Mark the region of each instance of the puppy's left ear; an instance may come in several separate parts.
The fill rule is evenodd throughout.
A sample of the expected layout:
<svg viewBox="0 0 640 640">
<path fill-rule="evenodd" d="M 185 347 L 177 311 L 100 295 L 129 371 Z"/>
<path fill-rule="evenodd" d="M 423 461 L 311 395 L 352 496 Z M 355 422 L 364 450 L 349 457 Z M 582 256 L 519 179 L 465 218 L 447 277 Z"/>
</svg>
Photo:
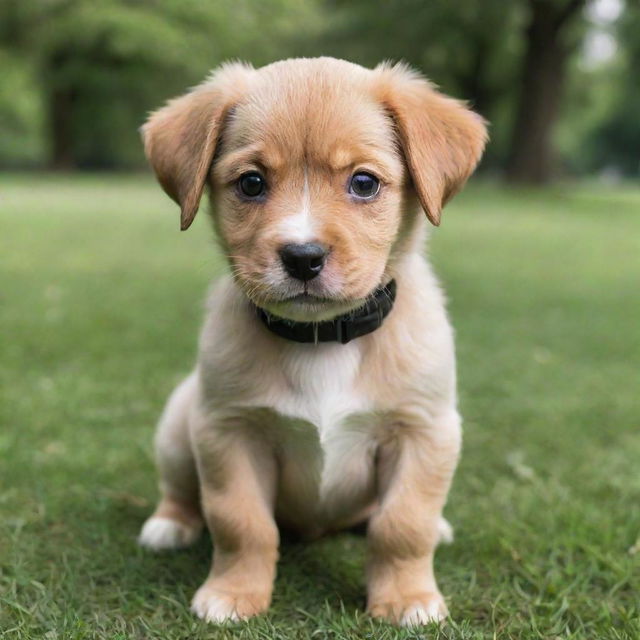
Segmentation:
<svg viewBox="0 0 640 640">
<path fill-rule="evenodd" d="M 430 221 L 436 226 L 440 225 L 441 211 L 448 200 L 460 190 L 477 165 L 487 140 L 487 132 L 484 119 L 469 109 L 461 102 L 445 96 L 435 90 L 428 81 L 401 63 L 391 66 L 385 63 L 373 70 L 378 74 L 376 87 L 379 99 L 391 113 L 396 123 L 401 144 L 412 180 L 422 207 Z"/>
<path fill-rule="evenodd" d="M 170 101 L 162 108 L 152 113 L 142 128 L 145 152 L 164 190 L 181 207 L 181 230 L 186 230 L 192 223 L 197 212 L 220 133 L 221 126 L 227 112 L 240 97 L 253 69 L 241 63 L 225 64 L 214 72 L 206 81 L 183 96 Z"/>
</svg>

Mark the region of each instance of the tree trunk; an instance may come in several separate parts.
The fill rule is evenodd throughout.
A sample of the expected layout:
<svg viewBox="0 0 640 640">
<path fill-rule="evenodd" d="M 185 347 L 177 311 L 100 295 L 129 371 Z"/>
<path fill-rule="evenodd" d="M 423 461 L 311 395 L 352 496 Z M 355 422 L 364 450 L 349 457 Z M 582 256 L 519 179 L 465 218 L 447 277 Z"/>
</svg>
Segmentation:
<svg viewBox="0 0 640 640">
<path fill-rule="evenodd" d="M 50 168 L 57 170 L 66 170 L 73 169 L 75 165 L 73 138 L 73 105 L 75 98 L 73 90 L 65 87 L 54 87 L 50 88 L 48 96 L 49 135 L 50 141 Z"/>
<path fill-rule="evenodd" d="M 493 96 L 488 83 L 488 77 L 487 73 L 490 47 L 490 43 L 480 34 L 473 44 L 473 62 L 468 74 L 462 77 L 459 83 L 462 89 L 462 96 L 467 100 L 469 100 L 473 109 L 482 115 L 487 117 L 490 111 Z"/>
<path fill-rule="evenodd" d="M 74 155 L 73 132 L 74 109 L 77 97 L 78 89 L 71 80 L 69 72 L 69 64 L 78 55 L 64 46 L 51 52 L 42 69 L 43 83 L 47 89 L 46 98 L 49 151 L 49 167 L 56 170 L 69 170 L 75 168 L 76 163 Z"/>
<path fill-rule="evenodd" d="M 509 182 L 531 184 L 545 184 L 552 178 L 554 170 L 553 130 L 559 114 L 565 80 L 567 61 L 570 49 L 562 36 L 569 18 L 583 6 L 585 0 L 571 0 L 563 7 L 553 0 L 530 0 L 531 10 L 531 19 L 526 32 L 526 53 L 524 59 L 521 80 L 521 85 L 506 174 Z"/>
</svg>

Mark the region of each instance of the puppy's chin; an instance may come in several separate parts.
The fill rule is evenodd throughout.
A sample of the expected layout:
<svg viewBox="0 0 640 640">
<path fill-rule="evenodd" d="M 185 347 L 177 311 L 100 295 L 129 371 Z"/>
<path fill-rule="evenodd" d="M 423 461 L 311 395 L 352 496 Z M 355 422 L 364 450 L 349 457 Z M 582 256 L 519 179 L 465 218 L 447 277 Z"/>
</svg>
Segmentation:
<svg viewBox="0 0 640 640">
<path fill-rule="evenodd" d="M 346 300 L 334 300 L 316 297 L 311 295 L 302 294 L 285 300 L 262 302 L 259 306 L 275 316 L 285 319 L 298 322 L 319 322 L 331 320 L 337 317 L 355 310 L 363 305 L 364 300 L 360 299 L 351 301 Z"/>
</svg>

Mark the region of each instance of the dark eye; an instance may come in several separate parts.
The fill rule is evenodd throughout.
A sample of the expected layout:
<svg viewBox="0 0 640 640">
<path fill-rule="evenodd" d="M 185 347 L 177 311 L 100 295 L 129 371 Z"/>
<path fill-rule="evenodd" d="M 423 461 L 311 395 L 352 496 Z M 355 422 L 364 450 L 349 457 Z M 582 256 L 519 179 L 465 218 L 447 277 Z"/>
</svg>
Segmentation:
<svg viewBox="0 0 640 640">
<path fill-rule="evenodd" d="M 249 198 L 257 198 L 264 194 L 266 190 L 266 182 L 263 176 L 259 172 L 253 171 L 241 175 L 238 181 L 238 188 L 241 194 Z"/>
<path fill-rule="evenodd" d="M 349 192 L 359 198 L 366 199 L 373 198 L 379 192 L 380 186 L 379 180 L 374 176 L 365 172 L 358 172 L 352 176 L 349 187 Z"/>
</svg>

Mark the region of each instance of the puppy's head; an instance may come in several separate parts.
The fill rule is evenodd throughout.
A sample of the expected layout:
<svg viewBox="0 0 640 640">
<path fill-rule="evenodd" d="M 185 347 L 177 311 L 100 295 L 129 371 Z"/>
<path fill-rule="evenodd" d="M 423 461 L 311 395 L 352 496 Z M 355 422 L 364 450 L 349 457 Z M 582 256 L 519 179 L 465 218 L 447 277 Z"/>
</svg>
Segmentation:
<svg viewBox="0 0 640 640">
<path fill-rule="evenodd" d="M 373 70 L 330 58 L 286 60 L 257 70 L 242 64 L 225 65 L 201 85 L 153 114 L 143 129 L 146 153 L 165 191 L 181 206 L 181 225 L 184 230 L 193 222 L 206 183 L 211 186 L 214 222 L 235 277 L 250 299 L 278 316 L 299 320 L 323 320 L 356 308 L 388 277 L 390 257 L 416 215 L 410 201 L 416 196 L 431 223 L 439 224 L 442 205 L 463 185 L 479 160 L 487 136 L 483 121 L 461 103 L 439 94 L 427 81 L 401 65 L 381 65 Z"/>
</svg>

